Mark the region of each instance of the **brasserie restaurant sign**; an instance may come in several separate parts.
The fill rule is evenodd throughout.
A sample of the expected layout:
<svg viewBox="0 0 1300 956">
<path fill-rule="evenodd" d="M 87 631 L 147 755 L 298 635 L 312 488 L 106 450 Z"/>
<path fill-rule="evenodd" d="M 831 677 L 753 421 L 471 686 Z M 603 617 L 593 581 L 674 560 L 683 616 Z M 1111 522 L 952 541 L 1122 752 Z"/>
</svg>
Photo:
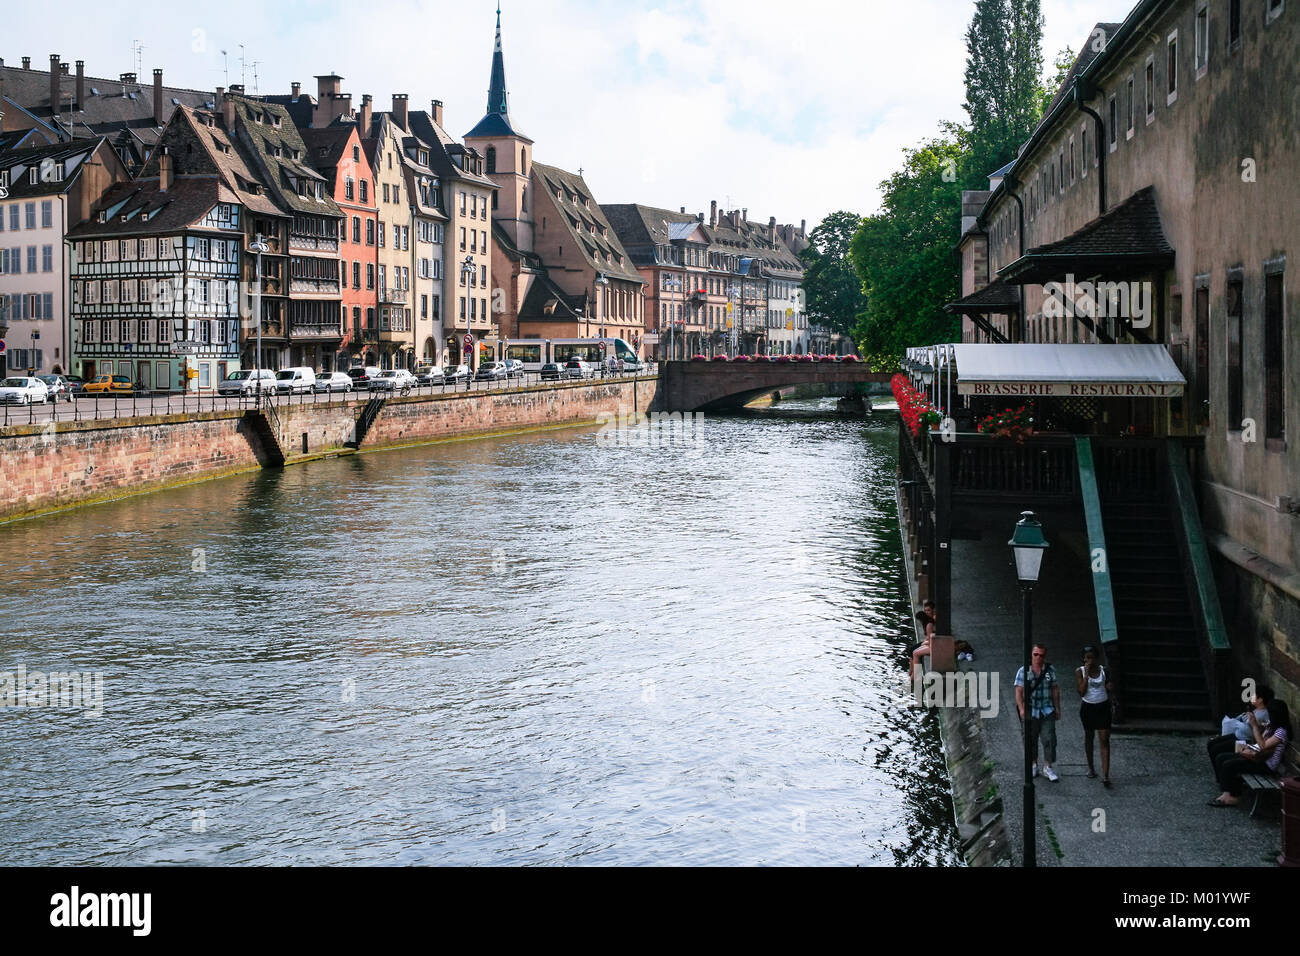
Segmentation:
<svg viewBox="0 0 1300 956">
<path fill-rule="evenodd" d="M 1121 398 L 1170 398 L 1182 396 L 1184 392 L 1184 383 L 1118 382 L 1020 382 L 1012 381 L 976 382 L 962 381 L 958 378 L 958 394 L 982 396 L 1047 397 Z"/>
</svg>

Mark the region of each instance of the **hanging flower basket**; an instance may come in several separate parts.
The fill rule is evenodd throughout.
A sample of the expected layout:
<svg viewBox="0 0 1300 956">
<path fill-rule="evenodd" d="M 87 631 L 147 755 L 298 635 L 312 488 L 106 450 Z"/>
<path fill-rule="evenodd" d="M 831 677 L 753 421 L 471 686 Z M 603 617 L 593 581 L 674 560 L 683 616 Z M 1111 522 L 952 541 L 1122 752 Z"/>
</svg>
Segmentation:
<svg viewBox="0 0 1300 956">
<path fill-rule="evenodd" d="M 1025 406 L 1014 409 L 1009 408 L 986 417 L 978 423 L 978 432 L 992 437 L 1013 439 L 1020 443 L 1033 434 L 1033 419 L 1029 415 Z"/>
</svg>

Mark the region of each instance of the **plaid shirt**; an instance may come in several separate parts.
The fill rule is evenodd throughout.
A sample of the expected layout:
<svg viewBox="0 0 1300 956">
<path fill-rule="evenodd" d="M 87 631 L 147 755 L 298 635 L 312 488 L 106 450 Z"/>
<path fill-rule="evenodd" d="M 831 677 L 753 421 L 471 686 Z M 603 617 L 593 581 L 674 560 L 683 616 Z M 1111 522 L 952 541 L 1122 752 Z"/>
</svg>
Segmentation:
<svg viewBox="0 0 1300 956">
<path fill-rule="evenodd" d="M 1049 663 L 1045 668 L 1042 675 L 1032 675 L 1030 681 L 1030 718 L 1040 719 L 1054 714 L 1051 691 L 1057 682 L 1053 667 Z M 1015 686 L 1024 686 L 1024 667 L 1018 670 L 1015 680 Z"/>
</svg>

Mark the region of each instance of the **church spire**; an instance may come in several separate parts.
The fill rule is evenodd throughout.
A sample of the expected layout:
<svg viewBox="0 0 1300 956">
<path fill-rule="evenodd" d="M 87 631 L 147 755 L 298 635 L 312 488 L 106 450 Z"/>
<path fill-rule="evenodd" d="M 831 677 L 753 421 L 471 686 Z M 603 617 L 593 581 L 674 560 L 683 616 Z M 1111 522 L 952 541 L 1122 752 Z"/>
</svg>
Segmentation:
<svg viewBox="0 0 1300 956">
<path fill-rule="evenodd" d="M 501 31 L 501 10 L 498 2 L 495 42 L 487 109 L 488 114 L 496 113 L 506 117 L 508 122 L 509 111 L 508 106 L 508 93 L 505 77 Z"/>
<path fill-rule="evenodd" d="M 514 127 L 509 114 L 509 96 L 505 75 L 501 27 L 501 9 L 498 1 L 496 30 L 490 84 L 486 114 L 470 133 L 466 134 L 466 138 L 488 138 L 509 136 L 532 142 Z"/>
</svg>

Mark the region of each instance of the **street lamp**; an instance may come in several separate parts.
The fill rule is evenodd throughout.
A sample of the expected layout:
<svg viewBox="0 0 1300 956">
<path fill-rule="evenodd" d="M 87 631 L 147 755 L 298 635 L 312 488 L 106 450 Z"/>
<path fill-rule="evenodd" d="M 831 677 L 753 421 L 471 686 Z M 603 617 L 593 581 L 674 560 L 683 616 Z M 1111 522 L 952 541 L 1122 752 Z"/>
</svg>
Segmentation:
<svg viewBox="0 0 1300 956">
<path fill-rule="evenodd" d="M 739 315 L 742 309 L 741 290 L 737 284 L 733 283 L 728 287 L 728 296 L 735 301 L 731 323 L 730 354 L 733 359 L 737 352 L 738 329 Z"/>
<path fill-rule="evenodd" d="M 1032 659 L 1032 590 L 1038 580 L 1045 551 L 1049 546 L 1043 534 L 1042 526 L 1032 511 L 1025 511 L 1017 524 L 1012 538 L 1007 544 L 1012 548 L 1022 593 L 1023 623 L 1023 696 L 1025 715 L 1022 724 L 1024 743 L 1023 827 L 1024 852 L 1023 865 L 1026 869 L 1036 867 L 1036 825 L 1032 766 L 1035 758 L 1036 742 L 1030 732 L 1029 723 L 1033 714 L 1033 702 L 1029 687 Z"/>
<path fill-rule="evenodd" d="M 675 350 L 674 331 L 676 323 L 674 315 L 670 312 L 668 320 L 669 330 L 669 340 L 668 359 L 671 361 L 675 359 Z M 681 279 L 674 275 L 666 278 L 664 284 L 665 289 L 669 291 L 680 291 L 684 288 Z"/>
<path fill-rule="evenodd" d="M 255 387 L 258 407 L 260 408 L 263 389 L 261 376 L 262 358 L 262 343 L 261 339 L 262 325 L 261 307 L 262 256 L 270 252 L 270 246 L 265 241 L 261 233 L 257 233 L 255 239 L 249 246 L 249 251 L 255 253 L 256 257 L 254 299 L 254 318 L 256 325 Z"/>
<path fill-rule="evenodd" d="M 461 274 L 462 284 L 466 289 L 466 299 L 470 295 L 469 290 L 471 282 L 478 270 L 472 255 L 467 255 L 461 266 Z M 467 392 L 471 386 L 474 371 L 473 354 L 464 354 L 465 362 L 467 369 Z M 470 343 L 468 349 L 464 349 L 462 353 L 472 351 L 473 347 L 472 334 L 468 310 L 465 314 L 467 332 L 465 340 Z"/>
</svg>

